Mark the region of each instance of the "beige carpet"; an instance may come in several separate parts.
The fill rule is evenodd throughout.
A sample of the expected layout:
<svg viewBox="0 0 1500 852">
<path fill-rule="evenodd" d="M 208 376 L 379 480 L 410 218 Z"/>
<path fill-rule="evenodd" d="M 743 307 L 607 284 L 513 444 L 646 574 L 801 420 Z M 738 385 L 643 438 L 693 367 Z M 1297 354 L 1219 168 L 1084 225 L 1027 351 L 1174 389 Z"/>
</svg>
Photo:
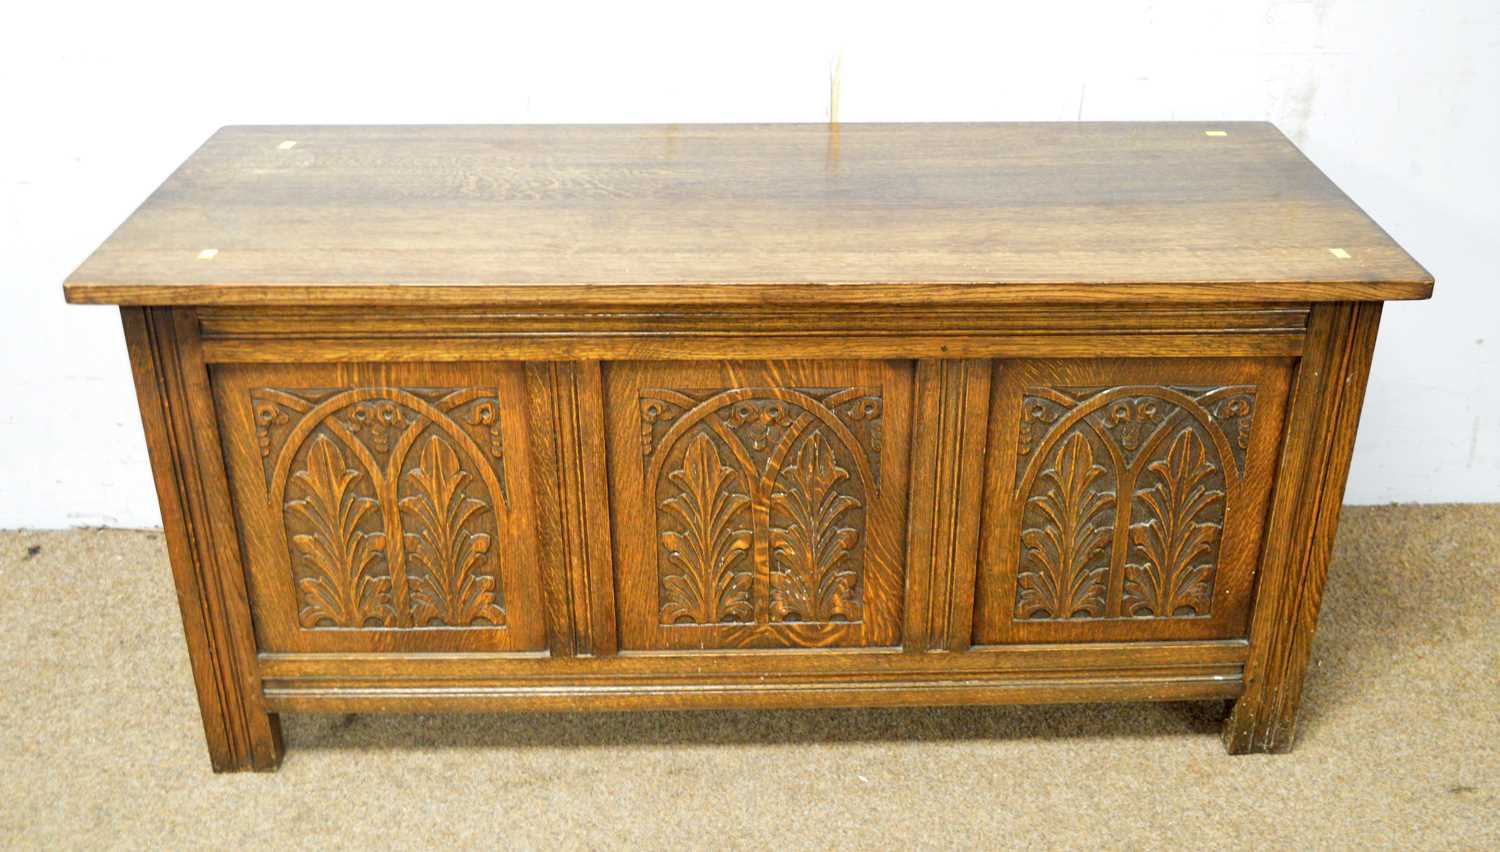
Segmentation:
<svg viewBox="0 0 1500 852">
<path fill-rule="evenodd" d="M 584 848 L 1075 847 L 1500 847 L 1500 505 L 1347 509 L 1305 696 L 1299 746 L 1292 755 L 1228 757 L 1216 737 L 1218 705 L 1189 704 L 798 712 L 733 712 L 435 717 L 286 717 L 287 759 L 279 774 L 213 776 L 209 771 L 160 533 L 132 531 L 0 532 L 0 654 L 0 839 L 16 848 L 171 848 L 207 846 Z"/>
</svg>

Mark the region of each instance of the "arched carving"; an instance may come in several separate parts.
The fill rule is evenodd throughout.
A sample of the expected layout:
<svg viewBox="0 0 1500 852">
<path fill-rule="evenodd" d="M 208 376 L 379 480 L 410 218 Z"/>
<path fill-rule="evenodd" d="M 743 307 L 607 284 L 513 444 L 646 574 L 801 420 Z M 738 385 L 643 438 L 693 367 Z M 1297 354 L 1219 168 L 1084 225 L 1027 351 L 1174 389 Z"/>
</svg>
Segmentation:
<svg viewBox="0 0 1500 852">
<path fill-rule="evenodd" d="M 1016 478 L 1021 546 L 1013 617 L 1022 620 L 1209 617 L 1226 507 L 1240 488 L 1256 396 L 1254 385 L 1217 387 L 1122 386 L 1105 388 L 1028 388 L 1021 402 Z"/>
<path fill-rule="evenodd" d="M 649 505 L 655 507 L 658 562 L 659 623 L 665 627 L 730 625 L 749 642 L 773 632 L 781 642 L 803 645 L 823 644 L 829 638 L 828 627 L 862 620 L 867 515 L 878 492 L 881 399 L 879 391 L 865 388 L 774 388 L 645 389 L 640 398 L 642 457 Z"/>
<path fill-rule="evenodd" d="M 266 474 L 268 498 L 281 510 L 299 603 L 299 621 L 305 629 L 503 627 L 505 623 L 498 541 L 506 514 L 499 399 L 492 388 L 409 388 L 369 387 L 349 389 L 252 389 L 251 403 Z"/>
</svg>

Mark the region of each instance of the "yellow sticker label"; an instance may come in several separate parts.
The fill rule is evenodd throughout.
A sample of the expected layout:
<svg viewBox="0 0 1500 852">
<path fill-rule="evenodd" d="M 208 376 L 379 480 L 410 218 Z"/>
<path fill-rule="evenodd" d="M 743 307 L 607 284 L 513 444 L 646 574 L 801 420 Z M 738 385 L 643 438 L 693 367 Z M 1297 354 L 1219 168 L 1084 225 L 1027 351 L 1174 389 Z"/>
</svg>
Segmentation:
<svg viewBox="0 0 1500 852">
<path fill-rule="evenodd" d="M 1336 258 L 1341 259 L 1351 259 L 1351 254 L 1342 248 L 1328 248 L 1329 252 Z"/>
<path fill-rule="evenodd" d="M 1205 136 L 1214 137 L 1225 137 L 1229 135 L 1227 131 L 1221 130 L 1208 130 L 1203 132 Z"/>
</svg>

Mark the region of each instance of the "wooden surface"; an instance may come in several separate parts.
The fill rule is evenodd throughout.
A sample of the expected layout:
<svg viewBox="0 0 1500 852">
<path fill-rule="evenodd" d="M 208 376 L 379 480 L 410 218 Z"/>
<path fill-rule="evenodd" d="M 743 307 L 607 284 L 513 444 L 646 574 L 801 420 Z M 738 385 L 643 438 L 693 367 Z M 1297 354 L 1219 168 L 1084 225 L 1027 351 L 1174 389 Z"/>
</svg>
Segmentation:
<svg viewBox="0 0 1500 852">
<path fill-rule="evenodd" d="M 1310 320 L 1308 353 L 1299 362 L 1290 399 L 1288 426 L 1282 447 L 1276 499 L 1266 523 L 1267 543 L 1262 560 L 1260 586 L 1249 634 L 1253 651 L 1246 663 L 1244 692 L 1234 704 L 1222 736 L 1230 753 L 1290 751 L 1295 738 L 1296 716 L 1321 602 L 1382 309 L 1377 303 L 1320 306 Z"/>
<path fill-rule="evenodd" d="M 1374 328 L 1337 320 L 1371 305 L 1280 303 L 990 307 L 972 311 L 909 308 L 547 311 L 218 307 L 126 310 L 170 331 L 178 370 L 201 378 L 168 386 L 157 406 L 206 452 L 217 441 L 229 472 L 191 473 L 216 530 L 213 551 L 173 553 L 191 590 L 206 571 L 238 580 L 253 614 L 204 616 L 228 644 L 256 654 L 237 672 L 213 645 L 189 648 L 220 694 L 247 688 L 238 709 L 205 704 L 205 725 L 274 730 L 274 712 L 770 707 L 1238 698 L 1231 749 L 1286 748 L 1326 551 L 1331 495 L 1346 471 L 1354 420 L 1317 402 L 1353 379 L 1329 354 L 1365 345 Z M 278 744 L 265 732 L 222 759 L 221 768 L 273 766 Z M 1286 537 L 1300 524 L 1320 537 L 1310 551 Z M 139 371 L 159 371 L 149 348 L 133 347 Z M 201 460 L 171 457 L 157 463 L 190 473 Z M 236 527 L 240 548 L 224 547 L 226 524 Z"/>
<path fill-rule="evenodd" d="M 1288 359 L 1176 359 L 1129 358 L 996 360 L 979 581 L 975 595 L 975 644 L 1073 641 L 1223 638 L 1244 635 L 1264 518 L 1274 475 L 1290 366 Z"/>
<path fill-rule="evenodd" d="M 282 757 L 277 712 L 827 706 L 1105 700 L 1235 699 L 1223 738 L 1232 752 L 1288 749 L 1383 299 L 1426 296 L 1431 280 L 1269 126 L 1172 124 L 641 128 L 229 129 L 212 139 L 69 284 L 74 300 L 141 300 L 122 313 L 210 752 L 215 769 L 273 768 Z"/>
<path fill-rule="evenodd" d="M 395 127 L 231 127 L 220 130 L 67 280 L 70 302 L 143 304 L 605 305 L 905 303 L 995 304 L 1120 301 L 1310 301 L 1424 298 L 1432 278 L 1268 123 Z"/>
<path fill-rule="evenodd" d="M 211 764 L 215 771 L 270 770 L 280 765 L 283 747 L 279 719 L 266 709 L 246 586 L 236 546 L 236 524 L 229 501 L 206 371 L 192 317 L 179 311 L 123 307 L 122 317 L 146 440 L 163 518 L 163 525 Z"/>
<path fill-rule="evenodd" d="M 377 365 L 216 365 L 211 374 L 233 499 L 237 508 L 260 649 L 281 651 L 542 650 L 545 644 L 523 369 L 517 363 Z"/>
<path fill-rule="evenodd" d="M 903 611 L 905 520 L 911 411 L 911 361 L 796 361 L 768 362 L 611 362 L 605 374 L 606 429 L 610 447 L 610 487 L 622 650 L 899 646 Z"/>
</svg>

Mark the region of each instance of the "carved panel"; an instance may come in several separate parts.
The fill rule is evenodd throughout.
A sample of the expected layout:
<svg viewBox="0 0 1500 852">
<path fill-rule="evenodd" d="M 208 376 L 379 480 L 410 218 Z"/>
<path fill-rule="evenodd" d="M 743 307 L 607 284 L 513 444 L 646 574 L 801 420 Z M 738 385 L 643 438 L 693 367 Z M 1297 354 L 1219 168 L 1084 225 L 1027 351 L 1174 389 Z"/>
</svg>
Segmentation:
<svg viewBox="0 0 1500 852">
<path fill-rule="evenodd" d="M 1022 512 L 1013 617 L 1022 620 L 1075 620 L 1118 618 L 1204 618 L 1212 615 L 1214 585 L 1226 508 L 1241 485 L 1258 389 L 1255 385 L 1179 386 L 1130 385 L 1110 387 L 1030 387 L 1022 398 L 1017 444 L 1016 489 Z"/>
<path fill-rule="evenodd" d="M 271 501 L 281 512 L 297 594 L 299 624 L 306 629 L 503 627 L 506 621 L 501 583 L 498 515 L 506 506 L 498 398 L 493 388 L 408 388 L 382 387 L 289 389 L 261 387 L 250 390 L 257 444 Z"/>
<path fill-rule="evenodd" d="M 693 438 L 682 458 L 680 468 L 666 473 L 677 493 L 662 500 L 657 529 L 667 558 L 661 573 L 662 593 L 661 615 L 663 624 L 703 624 L 753 621 L 754 611 L 750 592 L 755 574 L 747 556 L 752 540 L 749 513 L 751 499 L 740 472 L 722 463 L 716 443 L 702 432 Z"/>
<path fill-rule="evenodd" d="M 635 361 L 609 363 L 603 371 L 619 647 L 623 649 L 683 651 L 896 646 L 905 630 L 907 506 L 914 365 L 911 361 L 806 360 L 744 361 L 691 362 Z"/>
<path fill-rule="evenodd" d="M 403 525 L 413 626 L 445 625 L 504 624 L 504 614 L 498 597 L 497 576 L 490 563 L 494 533 L 488 525 L 494 506 L 483 496 L 483 490 L 469 487 L 476 480 L 463 466 L 452 442 L 438 435 L 429 435 L 418 454 L 418 465 L 407 470 L 398 485 L 398 505 Z"/>
<path fill-rule="evenodd" d="M 1026 503 L 1022 529 L 1023 561 L 1018 577 L 1016 616 L 1023 618 L 1102 617 L 1105 613 L 1109 551 L 1113 531 L 1115 506 L 1114 478 L 1107 475 L 1109 469 L 1096 462 L 1093 444 L 1081 432 L 1074 432 L 1063 442 L 1051 467 L 1044 469 Z"/>
<path fill-rule="evenodd" d="M 878 491 L 881 400 L 878 388 L 762 388 L 644 389 L 640 398 L 642 454 L 657 520 L 660 625 L 669 626 L 855 623 L 861 620 L 867 507 Z"/>
<path fill-rule="evenodd" d="M 316 436 L 301 469 L 294 474 L 288 492 L 302 495 L 285 503 L 289 541 L 294 552 L 293 563 L 301 575 L 297 581 L 302 603 L 298 617 L 305 628 L 328 624 L 347 627 L 390 626 L 397 620 L 391 596 L 391 575 L 386 561 L 384 529 L 368 475 L 348 464 L 339 445 L 324 435 Z"/>
<path fill-rule="evenodd" d="M 839 465 L 834 448 L 821 431 L 813 430 L 799 442 L 792 461 L 781 469 L 771 494 L 771 519 L 770 616 L 773 621 L 800 622 L 859 621 L 861 612 L 857 589 L 860 573 L 856 550 L 861 546 L 863 502 L 848 492 L 849 471 Z"/>
<path fill-rule="evenodd" d="M 643 464 L 648 468 L 661 439 L 684 412 L 695 409 L 711 399 L 720 398 L 715 414 L 739 439 L 739 443 L 760 462 L 764 463 L 771 448 L 781 440 L 799 412 L 805 411 L 794 398 L 802 397 L 811 402 L 819 413 L 832 416 L 862 452 L 875 482 L 879 482 L 883 404 L 880 390 L 872 388 L 836 388 L 762 389 L 768 396 L 756 397 L 754 389 L 678 389 L 648 388 L 641 391 L 639 402 Z M 721 399 L 727 394 L 734 398 L 726 402 Z"/>
<path fill-rule="evenodd" d="M 1136 489 L 1134 504 L 1143 520 L 1130 524 L 1131 552 L 1138 559 L 1125 564 L 1123 611 L 1130 616 L 1184 616 L 1208 614 L 1211 605 L 1214 562 L 1222 521 L 1223 489 L 1218 467 L 1208 459 L 1208 452 L 1193 430 L 1185 427 L 1175 434 L 1164 458 L 1153 460 L 1146 469 L 1152 485 Z"/>
</svg>

